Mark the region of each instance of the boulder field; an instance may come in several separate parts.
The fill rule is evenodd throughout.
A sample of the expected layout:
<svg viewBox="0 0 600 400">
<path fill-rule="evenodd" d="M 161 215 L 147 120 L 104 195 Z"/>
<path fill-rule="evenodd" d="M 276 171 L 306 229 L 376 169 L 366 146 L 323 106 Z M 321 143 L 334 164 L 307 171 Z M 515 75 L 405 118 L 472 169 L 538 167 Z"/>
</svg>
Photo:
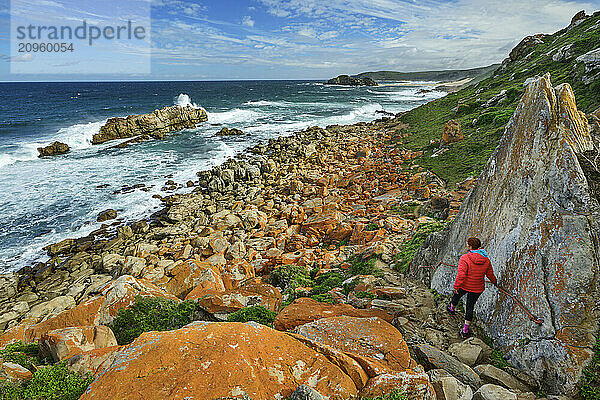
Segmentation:
<svg viewBox="0 0 600 400">
<path fill-rule="evenodd" d="M 348 126 L 315 127 L 261 144 L 211 170 L 198 172 L 191 194 L 165 193 L 164 208 L 150 218 L 127 225 L 118 219 L 83 238 L 71 239 L 46 247 L 50 260 L 0 277 L 0 349 L 16 341 L 39 345 L 40 356 L 66 362 L 69 371 L 94 379 L 81 398 L 174 399 L 178 398 L 271 400 L 300 398 L 301 393 L 332 399 L 373 398 L 400 390 L 410 399 L 466 399 L 518 398 L 535 400 L 540 386 L 555 393 L 569 392 L 590 354 L 587 336 L 576 344 L 565 328 L 573 324 L 594 330 L 593 310 L 588 307 L 596 283 L 585 257 L 597 257 L 591 237 L 596 210 L 585 181 L 589 167 L 577 169 L 589 150 L 584 116 L 577 112 L 568 87 L 551 88 L 548 76 L 532 81 L 506 132 L 505 137 L 479 180 L 469 179 L 450 191 L 438 177 L 412 163 L 419 153 L 402 148 L 405 125 L 396 117 Z M 477 310 L 476 333 L 491 335 L 493 342 L 472 338 L 464 341 L 458 336 L 462 315 L 450 316 L 445 309 L 452 270 L 436 270 L 431 281 L 417 263 L 456 262 L 465 237 L 473 232 L 484 239 L 502 285 L 523 295 L 524 302 L 545 321 L 538 327 L 513 308 L 511 299 L 487 289 Z M 114 321 L 119 311 L 146 297 L 162 297 L 177 305 L 195 304 L 202 310 L 192 321 L 167 331 L 148 331 L 119 346 Z M 233 315 L 257 305 L 272 317 L 273 326 L 228 321 Z M 1 362 L 0 379 L 32 378 L 17 365 Z M 559 247 L 568 238 L 566 227 L 581 228 L 579 239 L 586 246 Z M 411 256 L 429 233 L 446 227 L 442 234 L 430 236 L 414 263 Z M 540 228 L 545 232 L 519 251 L 530 230 Z M 493 218 L 488 235 L 479 218 Z M 586 286 L 574 272 L 581 271 L 590 279 Z M 568 303 L 577 314 L 561 316 Z M 553 376 L 541 372 L 541 362 L 547 363 Z M 518 232 L 504 230 L 517 221 Z M 513 250 L 522 260 L 509 261 Z M 551 291 L 544 291 L 549 282 L 557 282 Z M 534 197 L 538 190 L 547 197 Z"/>
<path fill-rule="evenodd" d="M 552 87 L 550 75 L 530 80 L 520 103 L 506 129 L 500 144 L 493 154 L 475 186 L 463 203 L 458 215 L 447 229 L 430 237 L 414 261 L 424 265 L 443 261 L 453 264 L 465 247 L 465 238 L 476 235 L 484 243 L 498 277 L 500 285 L 519 296 L 522 302 L 536 315 L 544 319 L 540 325 L 531 322 L 509 297 L 492 287 L 488 288 L 479 301 L 477 311 L 489 336 L 495 340 L 515 366 L 533 375 L 548 393 L 575 393 L 584 367 L 589 363 L 598 330 L 599 283 L 598 268 L 600 257 L 599 239 L 600 221 L 599 193 L 597 189 L 597 166 L 587 155 L 594 152 L 594 143 L 586 116 L 577 109 L 572 90 L 568 84 Z M 430 277 L 431 287 L 440 292 L 448 292 L 456 274 L 456 268 L 441 266 Z"/>
</svg>

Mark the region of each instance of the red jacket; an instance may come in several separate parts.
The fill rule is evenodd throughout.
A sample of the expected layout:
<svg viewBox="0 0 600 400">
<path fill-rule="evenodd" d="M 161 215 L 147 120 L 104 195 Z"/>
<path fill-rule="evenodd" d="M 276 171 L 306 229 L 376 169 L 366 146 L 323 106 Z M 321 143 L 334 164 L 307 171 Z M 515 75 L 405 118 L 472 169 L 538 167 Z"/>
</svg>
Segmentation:
<svg viewBox="0 0 600 400">
<path fill-rule="evenodd" d="M 453 287 L 457 290 L 462 289 L 469 292 L 478 293 L 482 293 L 485 288 L 484 279 L 486 275 L 492 283 L 496 284 L 497 280 L 495 276 L 489 259 L 478 253 L 473 251 L 469 251 L 460 258 L 458 266 L 458 273 Z"/>
</svg>

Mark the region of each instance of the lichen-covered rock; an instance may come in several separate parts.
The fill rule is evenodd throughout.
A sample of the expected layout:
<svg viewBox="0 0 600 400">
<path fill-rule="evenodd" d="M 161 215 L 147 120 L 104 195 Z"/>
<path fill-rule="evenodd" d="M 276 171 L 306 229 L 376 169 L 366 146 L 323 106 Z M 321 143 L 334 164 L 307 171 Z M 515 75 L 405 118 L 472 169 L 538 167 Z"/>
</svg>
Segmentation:
<svg viewBox="0 0 600 400">
<path fill-rule="evenodd" d="M 320 343 L 326 344 L 341 351 L 354 354 L 375 360 L 384 365 L 391 370 L 402 371 L 416 366 L 410 355 L 408 347 L 401 334 L 395 327 L 383 320 L 376 317 L 368 318 L 360 318 L 341 315 L 328 318 L 324 318 L 300 326 L 295 330 L 298 334 Z"/>
<path fill-rule="evenodd" d="M 210 293 L 203 296 L 198 299 L 198 304 L 206 310 L 218 318 L 225 319 L 227 315 L 245 307 L 256 305 L 262 306 L 274 312 L 278 312 L 281 306 L 282 298 L 280 291 L 276 288 L 257 279 L 253 279 L 242 286 L 238 288 L 215 294 Z M 186 299 L 190 299 L 195 297 L 187 295 Z"/>
<path fill-rule="evenodd" d="M 378 309 L 357 309 L 347 304 L 331 304 L 319 302 L 310 298 L 299 298 L 282 310 L 278 315 L 274 322 L 275 329 L 282 330 L 290 330 L 307 323 L 324 318 L 343 315 L 362 318 L 377 317 L 390 323 L 393 318 L 390 314 Z"/>
<path fill-rule="evenodd" d="M 413 349 L 414 355 L 418 362 L 427 369 L 443 369 L 456 378 L 476 390 L 481 386 L 481 381 L 478 375 L 471 368 L 444 352 L 428 344 L 418 344 Z"/>
<path fill-rule="evenodd" d="M 449 144 L 461 141 L 463 138 L 460 121 L 456 120 L 450 120 L 445 123 L 442 139 L 445 144 Z"/>
<path fill-rule="evenodd" d="M 183 399 L 187 398 L 210 399 L 247 396 L 254 400 L 283 399 L 289 397 L 299 384 L 305 384 L 332 400 L 344 400 L 356 396 L 357 389 L 353 381 L 336 366 L 330 363 L 327 358 L 286 334 L 255 323 L 217 323 L 195 322 L 181 329 L 165 332 L 147 332 L 119 352 L 109 367 L 98 376 L 81 398 L 82 400 L 115 398 L 124 399 Z"/>
<path fill-rule="evenodd" d="M 410 400 L 436 400 L 436 393 L 428 379 L 428 375 L 424 372 L 422 367 L 418 366 L 413 369 L 405 371 L 397 371 L 385 373 L 372 378 L 360 392 L 361 398 L 382 398 L 398 389 L 403 394 Z"/>
<path fill-rule="evenodd" d="M 106 326 L 98 325 L 100 326 L 71 327 L 55 330 L 46 333 L 39 339 L 40 350 L 41 354 L 51 356 L 55 362 L 66 360 L 76 355 L 90 350 L 114 346 L 118 345 L 116 339 L 111 329 Z"/>
<path fill-rule="evenodd" d="M 577 108 L 571 87 L 567 84 L 552 88 L 550 75 L 529 81 L 523 97 L 506 129 L 502 139 L 450 227 L 441 233 L 430 236 L 415 258 L 415 265 L 434 265 L 441 260 L 455 265 L 465 246 L 466 237 L 478 236 L 486 248 L 502 287 L 517 294 L 527 308 L 544 320 L 541 325 L 535 324 L 516 306 L 511 298 L 490 287 L 480 297 L 476 311 L 488 334 L 504 352 L 511 363 L 535 377 L 545 392 L 555 394 L 574 393 L 583 369 L 590 359 L 598 328 L 599 315 L 600 281 L 598 274 L 600 219 L 599 195 L 593 188 L 593 175 L 580 162 L 579 155 L 594 148 L 586 117 Z M 442 293 L 450 292 L 456 273 L 456 268 L 441 266 L 432 274 L 431 287 Z"/>
<path fill-rule="evenodd" d="M 92 138 L 92 144 L 100 144 L 111 140 L 127 138 L 140 135 L 145 135 L 160 139 L 164 137 L 167 133 L 188 128 L 195 128 L 197 124 L 207 121 L 207 113 L 202 109 L 189 106 L 182 107 L 177 105 L 165 107 L 148 114 L 136 115 L 131 115 L 125 118 L 118 117 L 109 119 Z"/>
</svg>

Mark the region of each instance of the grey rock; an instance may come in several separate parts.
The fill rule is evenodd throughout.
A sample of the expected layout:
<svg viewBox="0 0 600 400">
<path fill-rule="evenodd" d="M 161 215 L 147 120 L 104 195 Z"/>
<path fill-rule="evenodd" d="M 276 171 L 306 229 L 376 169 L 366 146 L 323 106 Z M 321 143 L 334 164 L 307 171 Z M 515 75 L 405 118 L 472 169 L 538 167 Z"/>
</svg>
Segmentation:
<svg viewBox="0 0 600 400">
<path fill-rule="evenodd" d="M 459 381 L 443 369 L 436 369 L 428 371 L 428 375 L 436 393 L 436 398 L 439 400 L 471 400 L 473 396 L 472 388 Z"/>
<path fill-rule="evenodd" d="M 458 360 L 471 367 L 475 365 L 480 358 L 482 354 L 482 350 L 479 346 L 471 344 L 465 341 L 465 342 L 451 344 L 447 351 L 453 356 L 457 358 Z"/>
<path fill-rule="evenodd" d="M 518 396 L 514 393 L 500 386 L 495 385 L 491 384 L 482 385 L 481 388 L 475 392 L 473 396 L 473 400 L 517 400 Z"/>
<path fill-rule="evenodd" d="M 325 400 L 325 398 L 318 392 L 314 389 L 306 385 L 302 384 L 292 393 L 288 400 Z"/>
<path fill-rule="evenodd" d="M 412 349 L 416 359 L 426 370 L 435 369 L 443 369 L 463 383 L 469 385 L 472 389 L 477 390 L 481 385 L 481 381 L 478 375 L 469 367 L 448 354 L 434 347 L 427 344 L 418 344 Z"/>
<path fill-rule="evenodd" d="M 492 365 L 485 364 L 476 366 L 474 369 L 479 375 L 483 383 L 490 383 L 501 386 L 511 390 L 515 390 L 523 392 L 531 391 L 532 388 L 519 381 L 519 380 L 508 373 Z"/>
</svg>

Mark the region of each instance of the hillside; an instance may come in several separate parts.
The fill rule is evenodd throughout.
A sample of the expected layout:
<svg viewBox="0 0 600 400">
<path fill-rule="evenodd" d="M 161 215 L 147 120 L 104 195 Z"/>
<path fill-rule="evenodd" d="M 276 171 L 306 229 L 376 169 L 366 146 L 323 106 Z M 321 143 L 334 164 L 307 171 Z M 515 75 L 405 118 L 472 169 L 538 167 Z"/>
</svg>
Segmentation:
<svg viewBox="0 0 600 400">
<path fill-rule="evenodd" d="M 591 16 L 583 18 L 579 13 L 568 27 L 551 35 L 537 35 L 528 37 L 515 47 L 493 75 L 473 85 L 407 112 L 400 117 L 401 122 L 409 124 L 409 128 L 399 131 L 396 139 L 398 146 L 415 151 L 424 151 L 424 155 L 413 161 L 418 164 L 429 169 L 451 185 L 471 176 L 477 176 L 495 148 L 524 91 L 523 83 L 529 78 L 550 72 L 554 86 L 567 82 L 573 87 L 578 108 L 586 113 L 591 113 L 600 106 L 600 58 L 598 51 L 600 40 L 600 11 Z M 445 124 L 450 118 L 461 122 L 464 139 L 440 151 L 440 142 Z"/>
<path fill-rule="evenodd" d="M 423 71 L 417 72 L 375 71 L 377 72 L 366 72 L 353 76 L 359 78 L 363 78 L 367 77 L 377 81 L 426 81 L 445 82 L 459 80 L 466 78 L 473 78 L 491 73 L 498 68 L 501 64 L 495 64 L 488 66 L 462 70 Z"/>
</svg>

